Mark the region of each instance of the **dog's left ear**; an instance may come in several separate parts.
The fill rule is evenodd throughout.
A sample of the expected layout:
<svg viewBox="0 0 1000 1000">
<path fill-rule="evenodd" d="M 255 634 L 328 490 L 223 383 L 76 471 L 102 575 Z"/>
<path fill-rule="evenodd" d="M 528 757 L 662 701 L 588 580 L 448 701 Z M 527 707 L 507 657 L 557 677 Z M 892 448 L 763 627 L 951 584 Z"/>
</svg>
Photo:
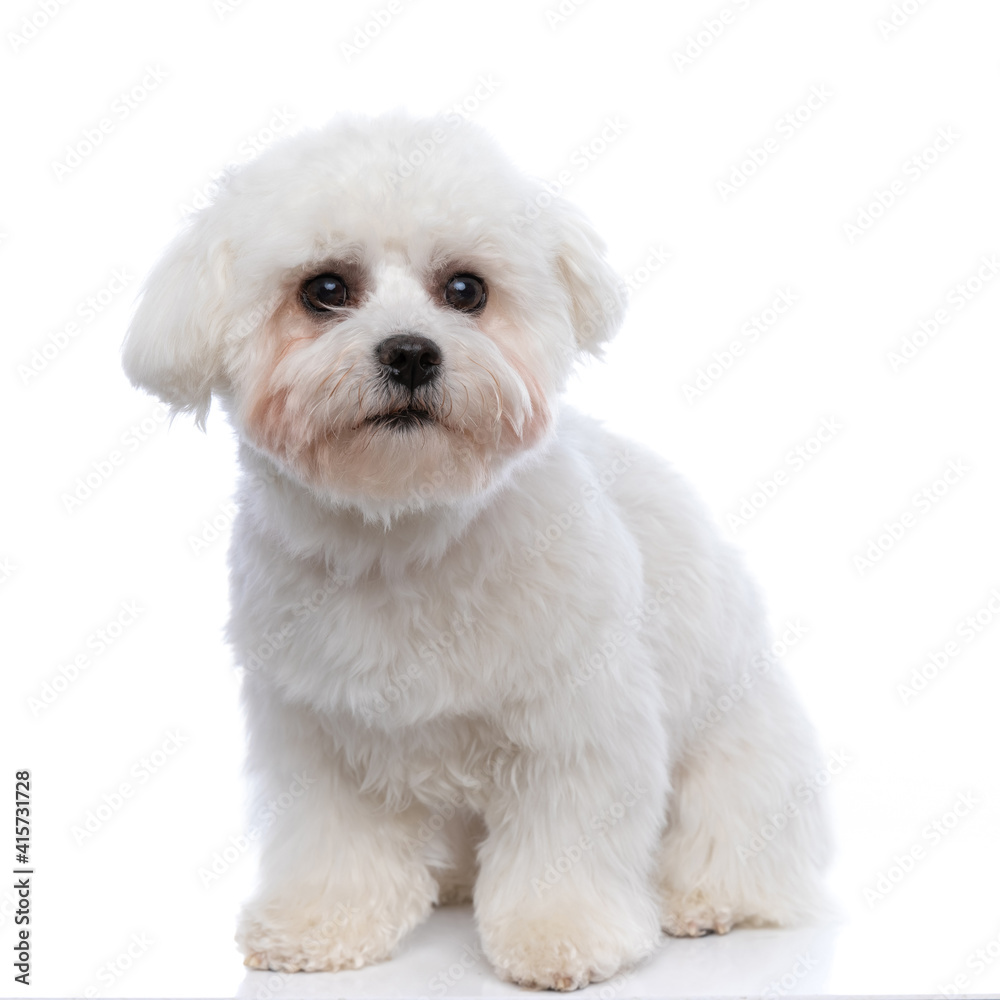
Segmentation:
<svg viewBox="0 0 1000 1000">
<path fill-rule="evenodd" d="M 605 243 L 581 211 L 575 206 L 556 197 L 551 204 L 557 230 L 556 269 L 571 299 L 571 314 L 578 344 L 581 349 L 600 357 L 603 346 L 617 331 L 623 321 L 626 305 L 626 293 L 624 283 L 605 258 Z"/>
</svg>

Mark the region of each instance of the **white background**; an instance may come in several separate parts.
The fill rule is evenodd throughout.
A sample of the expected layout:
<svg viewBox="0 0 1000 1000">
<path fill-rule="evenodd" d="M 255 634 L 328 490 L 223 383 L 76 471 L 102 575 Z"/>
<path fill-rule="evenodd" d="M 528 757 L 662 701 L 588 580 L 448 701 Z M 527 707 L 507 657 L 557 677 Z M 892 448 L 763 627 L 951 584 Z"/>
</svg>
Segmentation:
<svg viewBox="0 0 1000 1000">
<path fill-rule="evenodd" d="M 547 179 L 569 171 L 565 194 L 585 208 L 608 241 L 611 262 L 636 285 L 629 317 L 605 364 L 588 366 L 571 389 L 572 401 L 666 455 L 696 484 L 765 587 L 778 633 L 794 622 L 808 630 L 786 659 L 827 749 L 850 759 L 832 782 L 840 848 L 830 881 L 846 912 L 839 926 L 668 943 L 650 966 L 604 987 L 603 996 L 664 993 L 935 992 L 960 981 L 979 994 L 1000 989 L 1000 911 L 997 652 L 1000 573 L 996 271 L 982 263 L 999 254 L 998 8 L 987 0 L 900 0 L 893 27 L 893 0 L 647 3 L 589 0 L 554 18 L 557 0 L 490 3 L 402 0 L 362 50 L 345 49 L 382 2 L 180 0 L 161 4 L 73 0 L 46 23 L 41 4 L 7 4 L 2 15 L 3 195 L 0 199 L 0 298 L 5 313 L 0 424 L 5 445 L 0 600 L 4 639 L 1 782 L 11 803 L 15 768 L 32 769 L 33 988 L 13 984 L 11 890 L 0 879 L 1 994 L 179 996 L 438 993 L 450 967 L 454 993 L 508 993 L 479 959 L 467 910 L 437 912 L 388 965 L 338 976 L 246 977 L 232 939 L 235 911 L 253 875 L 248 851 L 206 887 L 198 874 L 243 833 L 238 680 L 220 636 L 226 613 L 227 506 L 235 475 L 233 437 L 215 414 L 204 436 L 182 418 L 168 428 L 156 403 L 128 387 L 117 357 L 141 278 L 217 173 L 288 131 L 320 124 L 339 110 L 436 112 L 461 104 L 529 171 Z M 906 705 L 897 687 L 949 641 L 957 654 Z M 753 343 L 740 331 L 783 290 L 795 303 Z M 889 359 L 940 308 L 946 321 L 898 371 Z M 736 341 L 739 357 L 693 401 L 683 389 Z M 916 846 L 924 853 L 881 899 L 864 893 Z M 112 128 L 75 167 L 55 169 L 103 118 Z M 867 567 L 856 561 L 893 521 L 906 528 Z M 729 519 L 769 479 L 775 486 L 742 526 Z M 93 833 L 74 833 L 108 798 L 120 805 Z M 964 792 L 976 803 L 964 819 L 949 813 Z M 67 502 L 88 474 L 96 485 L 80 503 Z M 747 161 L 738 191 L 718 187 Z M 960 632 L 964 618 L 982 611 L 980 631 Z M 866 205 L 879 217 L 849 233 Z M 1 871 L 13 868 L 13 844 L 3 846 Z M 991 280 L 956 291 L 981 269 Z M 824 420 L 838 432 L 813 440 Z"/>
</svg>

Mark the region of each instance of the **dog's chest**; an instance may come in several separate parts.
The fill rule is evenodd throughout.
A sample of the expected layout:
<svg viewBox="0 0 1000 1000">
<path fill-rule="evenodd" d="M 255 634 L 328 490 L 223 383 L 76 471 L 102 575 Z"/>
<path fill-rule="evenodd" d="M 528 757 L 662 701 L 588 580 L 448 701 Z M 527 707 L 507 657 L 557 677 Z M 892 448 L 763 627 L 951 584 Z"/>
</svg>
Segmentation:
<svg viewBox="0 0 1000 1000">
<path fill-rule="evenodd" d="M 499 652 L 493 627 L 467 593 L 442 581 L 428 580 L 418 588 L 377 582 L 351 590 L 328 623 L 327 655 L 331 672 L 339 677 L 338 704 L 348 706 L 369 726 L 376 728 L 447 714 L 464 714 L 479 705 L 490 688 L 487 678 L 496 674 Z"/>
<path fill-rule="evenodd" d="M 450 567 L 412 579 L 386 579 L 377 575 L 349 583 L 305 563 L 270 572 L 265 590 L 262 574 L 252 573 L 234 587 L 231 631 L 242 666 L 262 674 L 295 700 L 330 713 L 349 713 L 369 729 L 384 729 L 439 717 L 474 714 L 494 700 L 497 687 L 525 640 L 509 617 L 497 613 L 487 589 Z"/>
</svg>

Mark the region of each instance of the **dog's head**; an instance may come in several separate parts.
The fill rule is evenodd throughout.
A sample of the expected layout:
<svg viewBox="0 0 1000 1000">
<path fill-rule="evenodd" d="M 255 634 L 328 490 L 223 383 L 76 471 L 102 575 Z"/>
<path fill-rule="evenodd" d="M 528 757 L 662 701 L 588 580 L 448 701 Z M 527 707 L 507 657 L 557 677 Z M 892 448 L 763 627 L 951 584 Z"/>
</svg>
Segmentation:
<svg viewBox="0 0 1000 1000">
<path fill-rule="evenodd" d="M 402 509 L 461 500 L 496 485 L 515 459 L 545 441 L 556 399 L 579 352 L 597 352 L 621 321 L 623 302 L 619 280 L 603 259 L 603 244 L 577 210 L 516 171 L 480 130 L 453 117 L 418 121 L 395 115 L 372 120 L 340 119 L 321 131 L 300 134 L 261 156 L 235 177 L 216 202 L 193 220 L 151 274 L 124 347 L 124 367 L 132 382 L 156 393 L 176 411 L 193 411 L 202 423 L 214 394 L 223 402 L 242 440 L 314 492 L 334 502 Z"/>
</svg>

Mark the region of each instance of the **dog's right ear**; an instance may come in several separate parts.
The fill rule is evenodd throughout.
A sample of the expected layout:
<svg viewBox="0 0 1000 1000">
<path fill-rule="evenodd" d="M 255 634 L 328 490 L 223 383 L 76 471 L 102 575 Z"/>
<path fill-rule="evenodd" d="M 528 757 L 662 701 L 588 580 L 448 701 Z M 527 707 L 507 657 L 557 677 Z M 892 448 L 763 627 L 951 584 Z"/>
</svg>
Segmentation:
<svg viewBox="0 0 1000 1000">
<path fill-rule="evenodd" d="M 157 395 L 170 406 L 172 412 L 194 412 L 198 425 L 203 427 L 210 406 L 212 393 L 220 381 L 225 334 L 231 319 L 232 249 L 216 232 L 203 212 L 170 246 L 148 278 L 122 350 L 123 369 L 132 383 Z"/>
</svg>

